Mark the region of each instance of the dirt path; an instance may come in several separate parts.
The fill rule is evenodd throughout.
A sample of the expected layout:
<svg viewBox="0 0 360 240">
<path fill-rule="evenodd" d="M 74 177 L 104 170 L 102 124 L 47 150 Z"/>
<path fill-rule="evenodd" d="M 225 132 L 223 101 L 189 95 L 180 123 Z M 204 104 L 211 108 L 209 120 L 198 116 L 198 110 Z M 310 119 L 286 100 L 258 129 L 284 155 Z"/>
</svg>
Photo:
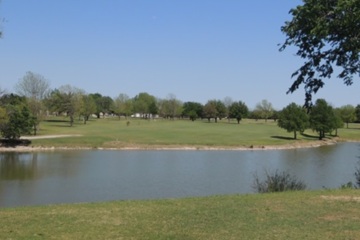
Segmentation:
<svg viewBox="0 0 360 240">
<path fill-rule="evenodd" d="M 37 139 L 45 139 L 54 138 L 71 137 L 76 137 L 81 136 L 83 135 L 75 134 L 65 134 L 61 135 L 49 135 L 33 136 L 24 136 L 19 139 L 26 139 L 30 140 Z"/>
</svg>

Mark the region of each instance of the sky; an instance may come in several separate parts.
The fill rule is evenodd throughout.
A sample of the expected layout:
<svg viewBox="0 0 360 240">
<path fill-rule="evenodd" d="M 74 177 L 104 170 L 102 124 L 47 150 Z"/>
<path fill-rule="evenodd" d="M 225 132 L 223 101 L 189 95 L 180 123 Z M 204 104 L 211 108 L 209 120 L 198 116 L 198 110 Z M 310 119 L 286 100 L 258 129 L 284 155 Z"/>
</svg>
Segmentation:
<svg viewBox="0 0 360 240">
<path fill-rule="evenodd" d="M 300 67 L 304 61 L 295 56 L 296 49 L 290 48 L 280 53 L 278 44 L 284 43 L 286 36 L 279 30 L 286 20 L 290 20 L 289 10 L 301 4 L 301 0 L 275 0 L 271 1 L 257 0 L 246 1 L 240 0 L 40 0 L 0 0 L 0 24 L 3 36 L 0 40 L 0 88 L 13 93 L 15 84 L 23 78 L 28 71 L 40 74 L 48 80 L 52 89 L 58 88 L 64 85 L 69 85 L 82 89 L 88 93 L 97 93 L 114 98 L 123 92 L 131 98 L 142 92 L 146 92 L 158 98 L 166 98 L 172 95 L 183 102 L 193 101 L 205 104 L 208 100 L 230 98 L 234 101 L 244 101 L 251 110 L 263 99 L 272 103 L 273 107 L 279 110 L 292 102 L 302 105 L 304 101 L 304 91 L 302 87 L 292 94 L 285 94 L 293 81 L 291 74 Z M 360 103 L 358 96 L 359 83 L 355 80 L 354 84 L 349 87 L 335 77 L 325 82 L 325 86 L 312 99 L 324 98 L 336 108 L 348 104 L 356 105 Z"/>
</svg>

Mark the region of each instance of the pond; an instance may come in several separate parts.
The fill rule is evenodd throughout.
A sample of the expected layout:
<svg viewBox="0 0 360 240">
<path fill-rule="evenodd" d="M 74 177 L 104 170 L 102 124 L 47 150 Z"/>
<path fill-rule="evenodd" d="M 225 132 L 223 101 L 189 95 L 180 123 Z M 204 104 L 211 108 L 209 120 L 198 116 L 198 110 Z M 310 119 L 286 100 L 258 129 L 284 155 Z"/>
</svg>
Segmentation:
<svg viewBox="0 0 360 240">
<path fill-rule="evenodd" d="M 308 189 L 337 188 L 350 181 L 355 181 L 354 173 L 359 161 L 360 143 L 342 143 L 336 145 L 313 148 L 283 150 L 209 151 L 184 151 L 180 150 L 162 151 L 88 150 L 39 152 L 22 153 L 14 152 L 6 152 L 0 153 L 0 207 L 10 207 L 28 205 L 37 205 L 65 203 L 107 201 L 113 200 L 175 198 L 227 194 L 235 194 L 254 193 L 253 184 L 255 173 L 261 178 L 265 171 L 287 171 L 306 183 Z"/>
</svg>

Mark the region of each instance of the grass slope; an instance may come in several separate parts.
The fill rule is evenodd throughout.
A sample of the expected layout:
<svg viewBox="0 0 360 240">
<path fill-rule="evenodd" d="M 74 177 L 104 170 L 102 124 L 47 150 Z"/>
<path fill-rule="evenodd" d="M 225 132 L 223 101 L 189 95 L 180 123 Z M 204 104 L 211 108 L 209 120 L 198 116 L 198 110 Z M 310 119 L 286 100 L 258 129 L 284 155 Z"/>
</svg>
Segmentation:
<svg viewBox="0 0 360 240">
<path fill-rule="evenodd" d="M 11 209 L 0 209 L 0 239 L 157 239 L 282 239 L 359 239 L 360 233 L 360 190 L 325 190 L 323 191 L 306 191 L 269 194 L 258 194 L 179 199 L 142 201 L 126 201 L 102 203 L 91 203 L 34 207 L 23 207 Z"/>
</svg>

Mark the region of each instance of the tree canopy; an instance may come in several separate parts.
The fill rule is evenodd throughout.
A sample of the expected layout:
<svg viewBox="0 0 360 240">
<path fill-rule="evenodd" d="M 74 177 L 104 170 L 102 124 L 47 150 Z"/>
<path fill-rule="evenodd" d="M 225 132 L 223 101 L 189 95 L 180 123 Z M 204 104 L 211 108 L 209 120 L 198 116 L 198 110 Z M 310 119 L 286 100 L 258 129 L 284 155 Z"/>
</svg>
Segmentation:
<svg viewBox="0 0 360 240">
<path fill-rule="evenodd" d="M 356 0 L 303 0 L 303 5 L 298 6 L 290 10 L 292 17 L 291 21 L 287 21 L 280 29 L 286 36 L 286 41 L 281 45 L 280 52 L 289 46 L 293 46 L 297 48 L 296 55 L 305 60 L 304 64 L 291 75 L 296 78 L 287 93 L 292 93 L 304 83 L 305 95 L 305 106 L 311 106 L 312 95 L 324 86 L 324 79 L 330 79 L 334 72 L 338 72 L 337 77 L 343 80 L 346 85 L 352 85 L 354 75 L 359 75 L 360 71 L 359 53 L 360 51 L 360 36 L 359 32 L 360 22 L 360 1 Z"/>
<path fill-rule="evenodd" d="M 185 102 L 183 105 L 183 109 L 182 114 L 183 116 L 188 117 L 193 121 L 200 117 L 202 117 L 203 113 L 203 106 L 201 103 L 195 102 Z"/>
<path fill-rule="evenodd" d="M 242 118 L 247 117 L 249 111 L 248 108 L 244 102 L 240 101 L 238 102 L 233 102 L 229 107 L 229 117 L 231 118 L 235 118 L 239 124 Z"/>
<path fill-rule="evenodd" d="M 35 119 L 32 115 L 26 103 L 26 99 L 17 95 L 11 94 L 4 94 L 0 99 L 0 132 L 2 136 L 6 139 L 19 139 L 22 135 L 31 133 L 32 127 L 34 124 Z"/>
<path fill-rule="evenodd" d="M 319 138 L 320 140 L 325 137 L 325 133 L 328 133 L 334 130 L 338 127 L 338 120 L 335 115 L 334 110 L 324 99 L 318 99 L 315 104 L 311 109 L 310 116 L 310 127 L 315 131 L 319 133 Z"/>
<path fill-rule="evenodd" d="M 307 114 L 305 110 L 300 106 L 294 103 L 291 103 L 281 111 L 279 115 L 278 126 L 282 128 L 287 130 L 287 132 L 293 132 L 294 134 L 294 139 L 297 139 L 297 131 L 303 132 L 308 126 L 309 124 L 309 119 Z"/>
</svg>

